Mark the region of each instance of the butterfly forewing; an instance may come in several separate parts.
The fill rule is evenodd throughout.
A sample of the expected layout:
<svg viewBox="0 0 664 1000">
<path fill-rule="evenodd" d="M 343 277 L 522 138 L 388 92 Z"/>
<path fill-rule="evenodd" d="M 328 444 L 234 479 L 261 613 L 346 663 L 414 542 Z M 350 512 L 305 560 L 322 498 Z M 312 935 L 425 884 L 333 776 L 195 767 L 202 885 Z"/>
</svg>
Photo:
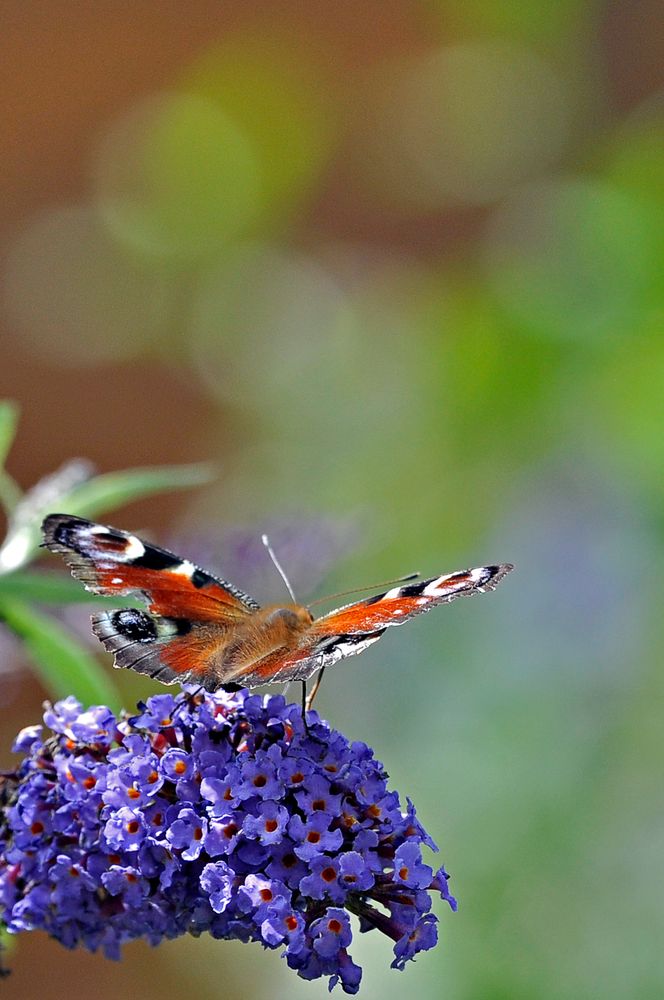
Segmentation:
<svg viewBox="0 0 664 1000">
<path fill-rule="evenodd" d="M 458 597 L 472 595 L 494 589 L 503 577 L 513 568 L 510 563 L 492 566 L 473 568 L 399 587 L 334 611 L 315 622 L 314 629 L 321 635 L 352 635 L 372 633 L 379 629 L 400 625 L 414 616 L 427 611 L 439 604 L 450 602 Z"/>
<path fill-rule="evenodd" d="M 69 515 L 52 514 L 43 522 L 44 544 L 50 549 L 63 555 L 74 576 L 93 592 L 109 596 L 143 593 L 156 614 L 179 615 L 202 621 L 235 619 L 259 608 L 257 602 L 228 582 L 219 579 L 165 549 L 150 544 L 129 533 Z"/>
</svg>

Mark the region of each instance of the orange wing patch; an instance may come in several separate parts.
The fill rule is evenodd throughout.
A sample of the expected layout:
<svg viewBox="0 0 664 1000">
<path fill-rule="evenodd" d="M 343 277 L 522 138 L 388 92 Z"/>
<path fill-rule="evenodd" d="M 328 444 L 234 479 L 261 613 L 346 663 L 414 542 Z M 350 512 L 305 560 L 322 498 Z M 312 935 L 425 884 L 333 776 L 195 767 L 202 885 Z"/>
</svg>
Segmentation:
<svg viewBox="0 0 664 1000">
<path fill-rule="evenodd" d="M 513 568 L 511 563 L 465 570 L 400 587 L 334 611 L 315 622 L 313 627 L 320 635 L 348 635 L 367 634 L 392 626 L 399 625 L 441 603 L 448 603 L 460 596 L 476 594 L 495 589 L 499 581 Z"/>
<path fill-rule="evenodd" d="M 195 621 L 221 621 L 236 620 L 258 609 L 259 605 L 250 597 L 231 584 L 217 578 L 166 550 L 150 544 L 126 532 L 68 515 L 52 514 L 43 523 L 44 543 L 51 550 L 63 555 L 74 576 L 93 592 L 108 596 L 116 596 L 141 593 L 155 614 L 189 618 Z"/>
<path fill-rule="evenodd" d="M 197 588 L 187 576 L 163 570 L 151 570 L 128 565 L 109 569 L 96 569 L 95 574 L 95 589 L 108 596 L 123 595 L 134 593 L 144 594 L 151 610 L 156 614 L 190 618 L 197 621 L 227 620 L 245 617 L 248 609 L 212 578 L 210 583 Z"/>
</svg>

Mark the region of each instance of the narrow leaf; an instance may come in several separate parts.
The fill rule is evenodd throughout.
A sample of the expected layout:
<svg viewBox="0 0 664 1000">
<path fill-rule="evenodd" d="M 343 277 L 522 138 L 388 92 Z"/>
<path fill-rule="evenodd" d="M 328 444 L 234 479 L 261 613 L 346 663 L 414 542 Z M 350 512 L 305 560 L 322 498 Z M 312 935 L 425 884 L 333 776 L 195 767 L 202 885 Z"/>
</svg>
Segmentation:
<svg viewBox="0 0 664 1000">
<path fill-rule="evenodd" d="M 6 400 L 0 400 L 0 466 L 3 466 L 14 439 L 18 422 L 19 414 L 19 408 L 17 404 L 12 401 Z"/>
<path fill-rule="evenodd" d="M 14 402 L 6 400 L 0 400 L 0 502 L 9 516 L 21 499 L 22 492 L 19 486 L 4 468 L 5 460 L 14 440 L 19 416 L 19 408 Z"/>
<path fill-rule="evenodd" d="M 20 503 L 23 495 L 21 489 L 15 481 L 5 469 L 0 468 L 0 502 L 9 518 L 13 512 Z"/>
<path fill-rule="evenodd" d="M 63 698 L 73 693 L 83 704 L 105 704 L 115 709 L 120 708 L 121 700 L 119 694 L 109 675 L 94 658 L 83 649 L 57 621 L 36 611 L 18 599 L 2 594 L 0 598 L 0 619 L 22 639 L 41 680 L 54 698 Z"/>
<path fill-rule="evenodd" d="M 96 603 L 100 608 L 117 606 L 118 598 L 105 598 L 87 591 L 82 584 L 61 572 L 39 572 L 18 571 L 0 576 L 0 600 L 5 596 L 41 603 L 58 605 Z M 123 597 L 121 601 L 132 603 L 132 599 Z"/>
<path fill-rule="evenodd" d="M 138 499 L 159 492 L 192 487 L 210 482 L 214 476 L 214 472 L 210 464 L 201 463 L 189 465 L 140 468 L 108 473 L 97 476 L 75 487 L 62 501 L 66 506 L 65 512 L 91 517 Z"/>
<path fill-rule="evenodd" d="M 18 517 L 18 513 L 0 550 L 0 573 L 9 573 L 25 565 L 34 557 L 41 540 L 41 523 L 45 515 L 51 512 L 60 512 L 92 517 L 126 503 L 162 491 L 187 488 L 209 482 L 213 477 L 213 470 L 209 465 L 203 464 L 132 469 L 89 477 L 86 473 L 86 463 L 78 460 L 67 465 L 35 487 L 31 494 L 27 494 L 23 504 L 24 516 Z M 72 485 L 54 495 L 50 485 L 71 470 Z"/>
<path fill-rule="evenodd" d="M 28 562 L 32 556 L 34 545 L 34 533 L 42 522 L 45 513 L 57 506 L 60 499 L 70 493 L 74 487 L 91 478 L 94 472 L 94 466 L 85 459 L 74 459 L 66 462 L 53 472 L 43 477 L 25 493 L 11 511 L 6 538 L 0 548 L 0 573 L 9 573 Z"/>
</svg>

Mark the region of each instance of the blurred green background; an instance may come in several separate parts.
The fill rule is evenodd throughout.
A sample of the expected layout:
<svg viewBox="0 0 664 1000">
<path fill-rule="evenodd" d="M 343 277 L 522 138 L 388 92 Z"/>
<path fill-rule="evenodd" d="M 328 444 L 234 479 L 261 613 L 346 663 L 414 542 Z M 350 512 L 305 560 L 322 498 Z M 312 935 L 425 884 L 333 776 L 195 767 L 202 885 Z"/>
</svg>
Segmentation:
<svg viewBox="0 0 664 1000">
<path fill-rule="evenodd" d="M 3 5 L 0 57 L 1 396 L 19 400 L 24 413 L 8 469 L 24 487 L 74 454 L 90 457 L 101 469 L 213 459 L 219 472 L 212 486 L 130 505 L 107 519 L 181 549 L 264 599 L 279 597 L 279 580 L 253 544 L 267 528 L 302 600 L 417 569 L 429 576 L 484 562 L 512 560 L 518 568 L 494 596 L 441 609 L 330 672 L 317 707 L 350 737 L 370 743 L 439 843 L 461 905 L 455 917 L 441 908 L 441 944 L 402 973 L 389 971 L 390 942 L 358 935 L 351 953 L 364 968 L 363 996 L 485 1000 L 663 997 L 662 584 L 664 480 L 664 210 L 661 9 L 654 1 L 341 0 L 43 3 L 11 0 Z M 95 996 L 286 998 L 323 997 L 326 986 L 297 980 L 275 954 L 224 942 L 179 940 L 155 951 L 135 943 L 121 964 L 64 950 L 37 934 L 22 936 L 12 956 L 11 998 Z M 45 695 L 16 642 L 5 632 L 0 639 L 3 762 L 15 729 L 37 720 Z M 121 678 L 127 703 L 154 690 L 144 678 Z M 84 638 L 88 608 L 66 610 L 66 624 Z"/>
</svg>

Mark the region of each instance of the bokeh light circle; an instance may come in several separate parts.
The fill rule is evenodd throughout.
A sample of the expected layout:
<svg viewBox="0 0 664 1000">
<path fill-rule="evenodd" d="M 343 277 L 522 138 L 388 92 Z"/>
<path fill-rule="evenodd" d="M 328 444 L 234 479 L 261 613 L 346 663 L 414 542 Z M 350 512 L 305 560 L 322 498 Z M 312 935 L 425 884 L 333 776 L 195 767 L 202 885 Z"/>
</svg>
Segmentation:
<svg viewBox="0 0 664 1000">
<path fill-rule="evenodd" d="M 486 204 L 498 199 L 516 184 L 554 163 L 564 147 L 567 133 L 567 103 L 563 83 L 546 62 L 529 49 L 507 41 L 478 41 L 445 48 L 409 61 L 395 71 L 392 65 L 390 81 L 381 81 L 379 105 L 374 118 L 357 141 L 355 153 L 359 167 L 374 191 L 396 204 L 423 210 L 444 207 L 447 203 Z"/>
<path fill-rule="evenodd" d="M 95 161 L 96 200 L 101 216 L 115 237 L 130 247 L 149 256 L 181 258 L 199 257 L 226 243 L 248 228 L 258 212 L 261 195 L 260 169 L 251 142 L 238 123 L 213 101 L 201 96 L 174 92 L 150 96 L 108 127 L 100 142 Z"/>
<path fill-rule="evenodd" d="M 607 164 L 607 172 L 612 181 L 625 189 L 650 200 L 654 212 L 659 213 L 662 237 L 664 241 L 664 205 L 664 89 L 635 108 L 630 115 L 611 136 Z"/>
<path fill-rule="evenodd" d="M 485 266 L 494 294 L 509 314 L 530 332 L 555 338 L 603 340 L 635 333 L 648 326 L 659 267 L 657 256 L 657 221 L 643 200 L 599 179 L 590 178 L 557 178 L 526 186 L 501 206 L 489 222 L 483 253 Z"/>
<path fill-rule="evenodd" d="M 191 342 L 195 366 L 205 384 L 216 397 L 243 406 L 294 406 L 297 399 L 306 398 L 316 380 L 314 373 L 324 373 L 338 352 L 343 352 L 344 328 L 342 321 L 345 299 L 341 290 L 321 266 L 304 256 L 257 244 L 243 247 L 232 259 L 222 260 L 203 276 L 193 303 Z"/>
<path fill-rule="evenodd" d="M 302 32 L 294 20 L 287 27 L 280 18 L 274 22 L 257 22 L 217 40 L 191 63 L 182 77 L 181 86 L 189 93 L 211 101 L 241 127 L 248 139 L 260 165 L 261 188 L 258 227 L 263 230 L 290 218 L 311 196 L 335 141 L 338 112 L 337 79 L 324 68 L 329 59 L 326 43 L 309 32 Z"/>
<path fill-rule="evenodd" d="M 91 208 L 74 205 L 55 209 L 37 217 L 19 234 L 9 252 L 5 273 L 5 303 L 12 321 L 27 347 L 39 356 L 61 365 L 77 366 L 117 361 L 132 355 L 154 341 L 166 329 L 172 309 L 172 294 L 166 279 L 127 256 L 110 237 Z"/>
</svg>

